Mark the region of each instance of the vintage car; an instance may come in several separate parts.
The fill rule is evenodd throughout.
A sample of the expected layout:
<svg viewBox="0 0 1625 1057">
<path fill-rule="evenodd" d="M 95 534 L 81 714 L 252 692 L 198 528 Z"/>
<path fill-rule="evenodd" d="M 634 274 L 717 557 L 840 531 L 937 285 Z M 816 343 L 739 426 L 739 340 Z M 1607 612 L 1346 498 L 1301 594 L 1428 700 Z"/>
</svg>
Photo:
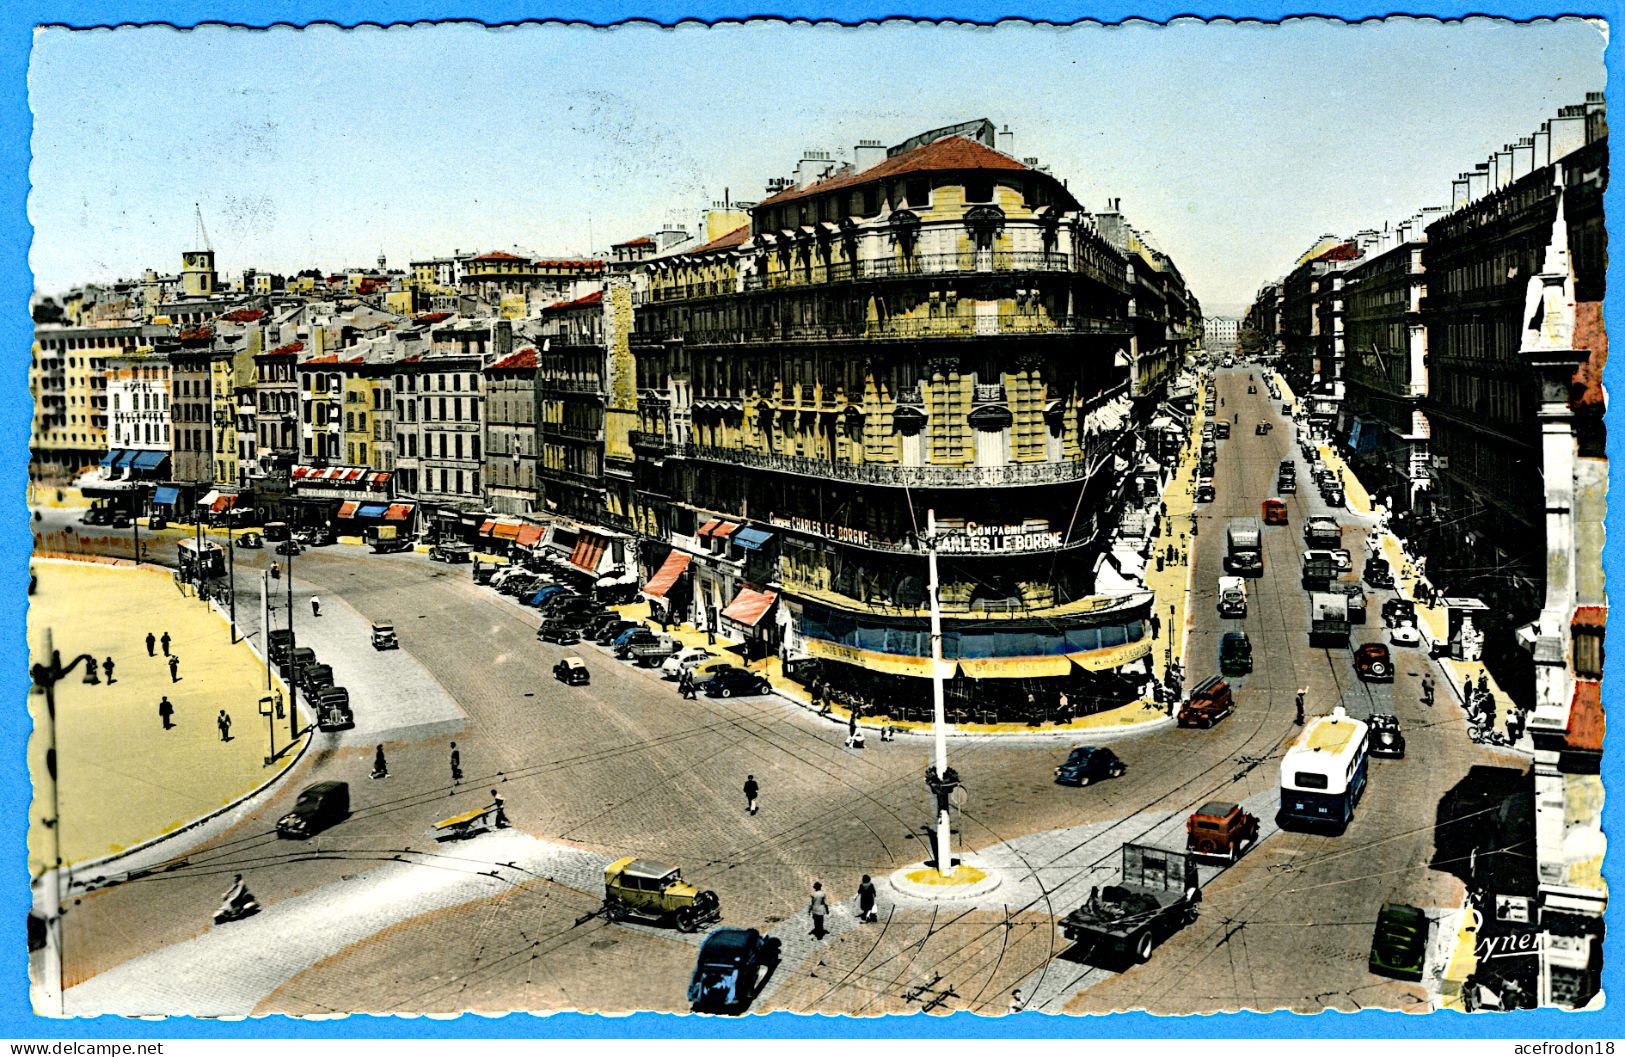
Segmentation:
<svg viewBox="0 0 1625 1057">
<path fill-rule="evenodd" d="M 308 665 L 303 665 L 298 669 L 297 678 L 300 690 L 311 696 L 321 688 L 335 684 L 332 666 L 324 663 L 313 663 Z"/>
<path fill-rule="evenodd" d="M 642 622 L 616 617 L 597 620 L 589 627 L 589 631 L 596 629 L 595 633 L 590 636 L 598 645 L 607 646 L 613 645 L 615 641 L 628 631 L 642 626 Z"/>
<path fill-rule="evenodd" d="M 1368 643 L 1359 647 L 1355 652 L 1354 661 L 1357 675 L 1363 680 L 1369 681 L 1390 682 L 1394 680 L 1394 667 L 1388 646 L 1380 643 Z"/>
<path fill-rule="evenodd" d="M 340 686 L 327 685 L 307 696 L 317 716 L 317 725 L 319 730 L 330 732 L 353 728 L 355 723 L 347 689 Z"/>
<path fill-rule="evenodd" d="M 590 679 L 589 672 L 583 660 L 578 657 L 569 657 L 561 660 L 554 665 L 553 672 L 555 678 L 569 686 L 582 686 L 589 685 Z"/>
<path fill-rule="evenodd" d="M 1374 556 L 1366 558 L 1362 572 L 1362 578 L 1367 583 L 1376 588 L 1394 588 L 1394 579 L 1390 564 L 1385 558 Z"/>
<path fill-rule="evenodd" d="M 490 584 L 498 568 L 497 564 L 493 562 L 483 562 L 476 560 L 473 564 L 471 572 L 473 581 L 477 584 L 486 585 Z"/>
<path fill-rule="evenodd" d="M 1195 726 L 1209 728 L 1230 714 L 1234 709 L 1233 693 L 1229 685 L 1223 678 L 1215 676 L 1205 680 L 1194 688 L 1189 698 L 1181 705 L 1176 722 L 1180 727 Z"/>
<path fill-rule="evenodd" d="M 371 643 L 374 649 L 378 650 L 395 649 L 400 648 L 395 628 L 392 624 L 374 622 L 371 626 Z"/>
<path fill-rule="evenodd" d="M 295 647 L 284 652 L 280 665 L 280 674 L 285 678 L 289 678 L 297 671 L 317 663 L 317 658 L 314 650 L 308 647 Z"/>
<path fill-rule="evenodd" d="M 1262 522 L 1267 525 L 1285 525 L 1289 523 L 1287 506 L 1280 498 L 1270 498 L 1262 502 Z"/>
<path fill-rule="evenodd" d="M 1275 490 L 1283 495 L 1295 495 L 1297 491 L 1296 475 L 1282 474 L 1278 476 Z"/>
<path fill-rule="evenodd" d="M 1256 384 L 1248 385 L 1248 389 L 1247 391 L 1249 395 L 1257 394 L 1258 390 Z"/>
<path fill-rule="evenodd" d="M 236 537 L 235 542 L 238 547 L 246 549 L 259 549 L 263 548 L 264 539 L 261 534 L 253 532 L 248 532 Z"/>
<path fill-rule="evenodd" d="M 1200 480 L 1195 487 L 1194 501 L 1198 503 L 1210 503 L 1216 500 L 1216 490 L 1214 484 L 1211 480 Z"/>
<path fill-rule="evenodd" d="M 305 546 L 299 541 L 290 537 L 279 542 L 275 548 L 275 554 L 294 556 L 303 553 Z"/>
<path fill-rule="evenodd" d="M 689 647 L 667 657 L 660 665 L 661 678 L 669 680 L 677 680 L 682 672 L 693 669 L 717 656 L 702 647 Z"/>
<path fill-rule="evenodd" d="M 764 972 L 769 975 L 779 963 L 781 942 L 777 937 L 765 937 L 758 930 L 724 927 L 713 930 L 702 943 L 688 992 L 692 1011 L 744 1012 L 765 980 Z"/>
<path fill-rule="evenodd" d="M 1374 757 L 1401 759 L 1405 754 L 1405 740 L 1401 731 L 1397 716 L 1390 714 L 1373 714 L 1368 722 L 1370 732 L 1369 753 Z"/>
<path fill-rule="evenodd" d="M 680 869 L 630 856 L 615 861 L 606 868 L 603 912 L 612 921 L 634 917 L 672 923 L 680 932 L 690 933 L 720 919 L 719 900 L 713 891 L 702 891 L 682 880 Z"/>
<path fill-rule="evenodd" d="M 537 632 L 538 641 L 551 642 L 560 645 L 571 645 L 578 644 L 581 640 L 576 631 L 567 625 L 558 621 L 544 620 L 539 626 Z"/>
<path fill-rule="evenodd" d="M 1390 645 L 1402 647 L 1419 647 L 1422 643 L 1422 635 L 1415 625 L 1403 624 L 1393 627 L 1390 631 L 1389 639 Z"/>
<path fill-rule="evenodd" d="M 1219 649 L 1218 664 L 1220 672 L 1225 675 L 1248 675 L 1253 669 L 1253 653 L 1251 644 L 1245 632 L 1232 631 L 1222 634 Z"/>
<path fill-rule="evenodd" d="M 1402 625 L 1415 625 L 1417 617 L 1415 603 L 1409 599 L 1394 598 L 1386 601 L 1382 604 L 1381 613 L 1384 624 L 1389 627 L 1394 627 Z"/>
<path fill-rule="evenodd" d="M 1257 843 L 1259 835 L 1259 819 L 1233 802 L 1209 801 L 1196 810 L 1187 820 L 1187 850 L 1199 856 L 1235 861 L 1245 849 Z"/>
<path fill-rule="evenodd" d="M 1426 913 L 1417 907 L 1403 904 L 1385 903 L 1379 915 L 1368 959 L 1368 968 L 1371 973 L 1411 981 L 1419 981 L 1423 978 L 1430 922 Z"/>
<path fill-rule="evenodd" d="M 1126 765 L 1110 749 L 1101 747 L 1078 746 L 1073 748 L 1064 762 L 1054 770 L 1054 779 L 1057 784 L 1067 784 L 1079 786 L 1086 786 L 1096 779 L 1120 777 L 1126 770 Z"/>
<path fill-rule="evenodd" d="M 1216 425 L 1216 438 L 1219 440 L 1227 440 L 1230 436 L 1230 424 L 1225 422 L 1218 422 Z"/>
<path fill-rule="evenodd" d="M 288 653 L 295 645 L 295 636 L 291 628 L 273 628 L 267 635 L 267 651 L 270 662 L 280 667 L 283 663 Z"/>
<path fill-rule="evenodd" d="M 450 563 L 466 563 L 471 561 L 472 548 L 468 543 L 454 542 L 441 542 L 434 544 L 431 548 L 429 556 L 431 561 L 438 561 Z"/>
<path fill-rule="evenodd" d="M 1268 422 L 1260 421 L 1255 428 L 1255 435 L 1262 436 L 1268 435 L 1273 426 Z"/>
<path fill-rule="evenodd" d="M 729 666 L 717 668 L 700 684 L 707 696 L 726 698 L 736 696 L 763 695 L 770 693 L 772 688 L 770 682 L 762 676 L 738 667 Z"/>
<path fill-rule="evenodd" d="M 308 838 L 344 820 L 351 813 L 348 783 L 340 781 L 326 781 L 311 785 L 302 791 L 292 809 L 278 821 L 276 828 L 278 837 L 296 839 Z"/>
</svg>

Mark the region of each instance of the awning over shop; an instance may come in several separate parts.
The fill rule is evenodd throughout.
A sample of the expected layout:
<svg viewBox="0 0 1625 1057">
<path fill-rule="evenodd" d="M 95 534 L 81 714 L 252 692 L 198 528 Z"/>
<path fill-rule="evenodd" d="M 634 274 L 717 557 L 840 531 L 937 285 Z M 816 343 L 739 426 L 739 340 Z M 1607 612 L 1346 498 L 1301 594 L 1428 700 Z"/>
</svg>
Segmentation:
<svg viewBox="0 0 1625 1057">
<path fill-rule="evenodd" d="M 719 540 L 727 539 L 730 536 L 740 527 L 737 523 L 723 521 L 712 531 L 712 538 Z"/>
<path fill-rule="evenodd" d="M 757 591 L 748 587 L 741 589 L 732 602 L 720 614 L 725 618 L 746 627 L 755 627 L 774 604 L 777 596 L 775 592 L 767 591 Z"/>
<path fill-rule="evenodd" d="M 513 518 L 498 518 L 490 534 L 496 539 L 509 540 L 517 540 L 523 522 Z"/>
<path fill-rule="evenodd" d="M 412 513 L 413 504 L 392 504 L 387 507 L 383 516 L 385 520 L 396 521 L 404 521 L 409 519 Z"/>
<path fill-rule="evenodd" d="M 210 509 L 212 513 L 220 513 L 235 506 L 237 499 L 236 494 L 219 494 L 210 505 Z"/>
<path fill-rule="evenodd" d="M 589 572 L 595 572 L 607 544 L 605 538 L 594 533 L 583 531 L 579 537 L 569 559 L 572 565 Z"/>
<path fill-rule="evenodd" d="M 961 673 L 966 677 L 976 679 L 1044 678 L 1065 676 L 1071 674 L 1072 660 L 1065 655 L 1042 657 L 962 658 L 956 662 Z"/>
<path fill-rule="evenodd" d="M 356 516 L 363 518 L 378 518 L 383 516 L 388 508 L 383 504 L 368 504 L 360 507 Z"/>
<path fill-rule="evenodd" d="M 127 454 L 126 450 L 120 449 L 115 449 L 107 452 L 98 463 L 104 467 L 112 467 L 123 456 Z"/>
<path fill-rule="evenodd" d="M 152 502 L 156 506 L 173 506 L 178 500 L 178 488 L 173 486 L 159 486 L 155 491 Z"/>
<path fill-rule="evenodd" d="M 710 519 L 696 533 L 697 538 L 708 538 L 713 531 L 722 523 L 717 519 Z"/>
<path fill-rule="evenodd" d="M 516 545 L 523 547 L 533 547 L 540 541 L 545 530 L 543 526 L 524 524 L 519 527 L 518 533 L 515 538 Z"/>
<path fill-rule="evenodd" d="M 482 536 L 490 536 L 493 532 L 497 522 L 495 518 L 490 518 L 483 521 L 477 533 Z"/>
<path fill-rule="evenodd" d="M 750 527 L 745 527 L 738 530 L 733 536 L 734 542 L 743 549 L 757 551 L 768 541 L 772 538 L 773 533 Z"/>
<path fill-rule="evenodd" d="M 358 501 L 344 501 L 338 510 L 337 517 L 344 519 L 355 517 L 360 505 Z"/>
<path fill-rule="evenodd" d="M 211 490 L 197 502 L 199 506 L 208 506 L 212 511 L 214 504 L 220 499 L 220 492 L 217 490 Z"/>
<path fill-rule="evenodd" d="M 136 451 L 130 464 L 132 468 L 139 470 L 155 470 L 169 458 L 166 452 L 153 450 Z"/>
<path fill-rule="evenodd" d="M 641 593 L 646 597 L 665 600 L 667 594 L 691 563 L 692 556 L 685 552 L 673 549 L 658 570 L 645 586 Z"/>
</svg>

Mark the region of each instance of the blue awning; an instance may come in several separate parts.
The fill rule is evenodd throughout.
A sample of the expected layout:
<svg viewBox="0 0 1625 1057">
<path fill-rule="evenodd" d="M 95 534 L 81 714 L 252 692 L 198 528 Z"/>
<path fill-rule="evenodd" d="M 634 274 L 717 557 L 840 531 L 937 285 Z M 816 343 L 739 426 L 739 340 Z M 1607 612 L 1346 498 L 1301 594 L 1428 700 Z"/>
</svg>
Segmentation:
<svg viewBox="0 0 1625 1057">
<path fill-rule="evenodd" d="M 162 451 L 151 450 L 135 451 L 129 466 L 135 469 L 142 470 L 150 470 L 158 468 L 168 458 L 168 454 Z"/>
<path fill-rule="evenodd" d="M 369 504 L 360 506 L 355 516 L 365 518 L 377 518 L 382 517 L 387 508 L 387 504 Z"/>
<path fill-rule="evenodd" d="M 173 506 L 178 500 L 178 488 L 171 486 L 159 486 L 155 491 L 152 502 L 156 506 Z"/>
<path fill-rule="evenodd" d="M 772 538 L 773 534 L 757 528 L 747 527 L 738 530 L 732 536 L 732 540 L 744 549 L 754 551 L 758 550 L 768 541 Z"/>
<path fill-rule="evenodd" d="M 1350 430 L 1349 445 L 1352 452 L 1361 453 L 1375 451 L 1378 447 L 1380 436 L 1381 423 L 1361 417 L 1356 417 Z"/>
<path fill-rule="evenodd" d="M 112 465 L 115 468 L 122 468 L 131 466 L 138 452 L 127 449 L 120 449 L 118 452 L 118 457 Z"/>
<path fill-rule="evenodd" d="M 101 459 L 99 464 L 104 467 L 109 467 L 113 465 L 123 453 L 123 450 L 116 449 L 108 451 Z"/>
</svg>

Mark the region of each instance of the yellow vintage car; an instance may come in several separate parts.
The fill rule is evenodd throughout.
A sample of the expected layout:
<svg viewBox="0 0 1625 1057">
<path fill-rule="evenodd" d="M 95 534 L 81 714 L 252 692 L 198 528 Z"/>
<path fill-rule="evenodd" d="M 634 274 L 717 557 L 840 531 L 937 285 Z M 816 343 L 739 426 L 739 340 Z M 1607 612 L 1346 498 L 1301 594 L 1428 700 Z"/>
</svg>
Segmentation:
<svg viewBox="0 0 1625 1057">
<path fill-rule="evenodd" d="M 609 920 L 619 920 L 636 917 L 672 923 L 680 932 L 693 933 L 703 926 L 720 920 L 719 900 L 714 892 L 700 890 L 682 880 L 680 869 L 630 856 L 616 861 L 606 868 L 604 911 Z"/>
</svg>

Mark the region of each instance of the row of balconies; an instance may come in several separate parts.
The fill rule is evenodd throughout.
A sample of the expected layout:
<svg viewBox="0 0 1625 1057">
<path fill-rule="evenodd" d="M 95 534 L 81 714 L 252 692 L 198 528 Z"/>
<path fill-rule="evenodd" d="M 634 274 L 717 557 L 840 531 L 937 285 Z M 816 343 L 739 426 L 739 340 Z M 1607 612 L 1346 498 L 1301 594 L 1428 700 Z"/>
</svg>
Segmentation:
<svg viewBox="0 0 1625 1057">
<path fill-rule="evenodd" d="M 682 455 L 692 459 L 868 485 L 925 488 L 977 488 L 1076 483 L 1088 477 L 1088 467 L 1081 461 L 1011 464 L 999 466 L 905 466 L 890 464 L 857 464 L 728 448 L 716 448 L 690 443 L 682 446 Z"/>
<path fill-rule="evenodd" d="M 988 338 L 1054 338 L 1082 335 L 1129 336 L 1134 328 L 1129 320 L 1080 316 L 1054 316 L 1033 312 L 1008 312 L 995 315 L 953 315 L 939 317 L 773 324 L 763 326 L 681 330 L 669 332 L 643 331 L 635 336 L 645 342 L 681 341 L 691 345 L 728 345 L 791 342 L 816 342 L 983 339 Z"/>
<path fill-rule="evenodd" d="M 540 390 L 547 391 L 599 394 L 602 390 L 602 382 L 598 379 L 579 379 L 569 378 L 565 379 L 543 378 L 538 381 L 537 386 Z"/>
<path fill-rule="evenodd" d="M 891 257 L 869 260 L 819 262 L 764 274 L 754 273 L 744 277 L 743 288 L 747 291 L 773 290 L 871 280 L 908 279 L 936 276 L 989 275 L 1007 275 L 1025 272 L 1052 273 L 1073 271 L 1073 263 L 1067 254 L 1058 252 L 970 250 L 962 252 Z M 696 297 L 730 293 L 723 282 L 707 282 L 674 287 L 667 290 L 695 290 L 678 296 Z M 678 299 L 674 297 L 659 297 L 654 300 Z"/>
<path fill-rule="evenodd" d="M 598 442 L 604 439 L 602 426 L 587 426 L 570 423 L 547 422 L 543 421 L 539 427 L 541 432 L 545 435 L 560 436 L 573 439 L 592 442 Z"/>
</svg>

